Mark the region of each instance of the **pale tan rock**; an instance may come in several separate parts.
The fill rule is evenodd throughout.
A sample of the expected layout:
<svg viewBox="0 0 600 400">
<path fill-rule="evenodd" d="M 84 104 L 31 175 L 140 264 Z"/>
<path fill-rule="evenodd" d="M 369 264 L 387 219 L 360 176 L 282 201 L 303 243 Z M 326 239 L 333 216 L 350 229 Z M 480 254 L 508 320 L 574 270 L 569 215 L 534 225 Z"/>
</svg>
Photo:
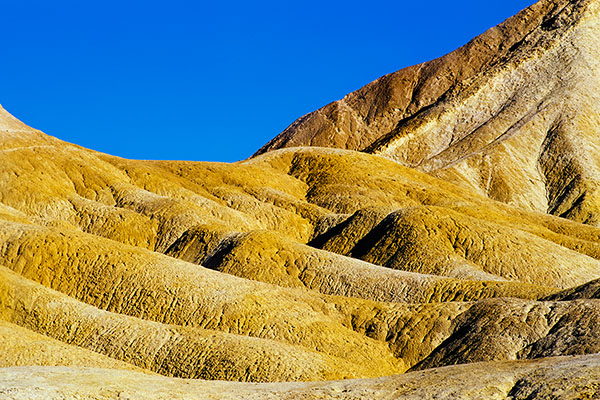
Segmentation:
<svg viewBox="0 0 600 400">
<path fill-rule="evenodd" d="M 600 123 L 600 60 L 596 50 L 600 44 L 600 3 L 596 0 L 541 0 L 498 26 L 489 30 L 463 47 L 441 58 L 387 75 L 331 104 L 299 119 L 260 150 L 257 154 L 278 148 L 309 145 L 345 148 L 379 154 L 401 163 L 472 188 L 491 198 L 529 209 L 549 213 L 594 225 L 598 223 L 598 194 L 600 163 L 598 156 Z"/>
<path fill-rule="evenodd" d="M 113 370 L 54 367 L 17 367 L 0 369 L 0 394 L 9 400 L 26 399 L 55 399 L 72 398 L 87 399 L 130 398 L 161 399 L 315 399 L 408 399 L 485 399 L 538 400 L 550 398 L 564 400 L 571 399 L 598 398 L 600 375 L 600 363 L 597 355 L 553 358 L 526 362 L 494 362 L 441 368 L 375 379 L 308 383 L 243 384 L 237 383 L 184 380 L 144 375 L 139 373 Z"/>
</svg>

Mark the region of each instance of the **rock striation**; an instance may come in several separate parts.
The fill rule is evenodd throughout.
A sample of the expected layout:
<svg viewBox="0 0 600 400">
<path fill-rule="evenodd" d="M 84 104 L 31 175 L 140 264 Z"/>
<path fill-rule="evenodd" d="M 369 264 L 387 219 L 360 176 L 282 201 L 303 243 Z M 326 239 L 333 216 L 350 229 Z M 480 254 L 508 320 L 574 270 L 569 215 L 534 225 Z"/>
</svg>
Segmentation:
<svg viewBox="0 0 600 400">
<path fill-rule="evenodd" d="M 524 208 L 548 213 L 593 225 L 598 225 L 599 140 L 600 124 L 600 60 L 596 50 L 600 44 L 600 6 L 596 0 L 542 0 L 446 56 L 387 75 L 331 104 L 299 119 L 261 149 L 257 154 L 284 147 L 305 146 L 320 146 L 344 148 L 382 155 L 403 164 L 471 188 L 488 197 Z"/>
<path fill-rule="evenodd" d="M 596 162 L 598 87 L 596 60 L 600 0 L 542 0 L 446 57 L 391 74 L 296 122 L 249 160 L 233 163 L 127 160 L 67 143 L 25 125 L 0 107 L 0 397 L 5 398 L 319 398 L 488 398 L 493 399 L 598 398 L 600 338 L 600 229 L 597 225 Z"/>
</svg>

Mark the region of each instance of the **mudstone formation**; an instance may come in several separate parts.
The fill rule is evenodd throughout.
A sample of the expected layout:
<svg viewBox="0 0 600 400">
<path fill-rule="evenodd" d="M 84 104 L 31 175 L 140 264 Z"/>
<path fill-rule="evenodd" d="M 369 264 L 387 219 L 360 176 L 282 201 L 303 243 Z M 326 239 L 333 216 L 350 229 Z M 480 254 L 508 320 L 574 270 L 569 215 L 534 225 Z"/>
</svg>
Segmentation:
<svg viewBox="0 0 600 400">
<path fill-rule="evenodd" d="M 0 398 L 143 398 L 346 399 L 411 398 L 559 399 L 600 398 L 600 0 L 542 0 L 444 57 L 390 74 L 298 120 L 247 160 L 233 164 L 167 161 L 135 161 L 107 155 L 64 142 L 25 125 L 0 107 Z"/>
</svg>

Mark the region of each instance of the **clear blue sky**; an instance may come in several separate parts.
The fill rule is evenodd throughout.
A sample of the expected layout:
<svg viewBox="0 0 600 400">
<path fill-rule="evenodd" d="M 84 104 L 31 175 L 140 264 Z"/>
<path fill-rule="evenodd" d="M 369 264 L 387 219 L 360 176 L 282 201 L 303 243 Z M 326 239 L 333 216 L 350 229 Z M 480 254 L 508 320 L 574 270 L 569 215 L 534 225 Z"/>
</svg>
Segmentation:
<svg viewBox="0 0 600 400">
<path fill-rule="evenodd" d="M 233 161 L 246 158 L 299 117 L 331 102 L 387 73 L 443 55 L 534 2 L 530 0 L 476 1 L 468 0 L 444 1 L 353 0 L 253 1 L 128 1 L 3 0 L 2 5 L 2 58 L 0 64 L 0 104 L 24 122 L 49 134 L 89 148 L 129 158 Z"/>
</svg>

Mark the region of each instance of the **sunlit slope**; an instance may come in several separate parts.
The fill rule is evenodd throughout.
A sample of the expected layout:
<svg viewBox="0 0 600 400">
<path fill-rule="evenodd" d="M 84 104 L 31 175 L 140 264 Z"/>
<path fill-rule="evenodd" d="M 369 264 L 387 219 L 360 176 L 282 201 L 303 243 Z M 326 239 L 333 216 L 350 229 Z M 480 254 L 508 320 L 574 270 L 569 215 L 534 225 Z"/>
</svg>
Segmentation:
<svg viewBox="0 0 600 400">
<path fill-rule="evenodd" d="M 580 312 L 598 313 L 596 299 L 552 304 L 535 300 L 600 278 L 600 229 L 492 201 L 472 190 L 440 180 L 382 157 L 352 151 L 317 148 L 283 149 L 236 164 L 126 160 L 74 146 L 27 127 L 2 110 L 0 137 L 0 316 L 3 326 L 3 365 L 66 365 L 111 368 L 140 368 L 167 376 L 244 381 L 299 381 L 386 376 L 417 368 L 432 367 L 463 362 L 512 360 L 597 351 L 598 323 L 594 318 L 573 319 Z M 462 336 L 466 320 L 486 333 Z M 534 318 L 541 322 L 533 328 L 515 321 Z M 515 319 L 508 334 L 501 328 L 509 320 L 505 313 Z M 578 336 L 567 345 L 561 332 L 568 336 L 577 330 Z M 56 349 L 57 356 L 44 355 L 46 349 Z M 457 359 L 454 349 L 467 348 Z"/>
<path fill-rule="evenodd" d="M 432 304 L 377 303 L 358 299 L 324 296 L 310 291 L 281 288 L 228 276 L 176 260 L 169 263 L 167 257 L 106 240 L 104 244 L 94 240 L 96 246 L 94 255 L 73 257 L 73 249 L 89 247 L 87 235 L 38 231 L 33 234 L 18 223 L 3 230 L 13 230 L 4 258 L 18 274 L 5 268 L 0 268 L 0 318 L 71 345 L 76 345 L 155 372 L 170 376 L 253 381 L 325 379 L 388 375 L 413 367 L 445 365 L 449 363 L 532 358 L 551 355 L 595 353 L 600 350 L 597 317 L 600 313 L 600 300 L 555 303 L 499 299 L 469 303 L 451 302 Z M 443 353 L 457 341 L 469 351 Z M 63 249 L 63 262 L 53 254 L 56 248 Z M 40 241 L 55 244 L 49 248 L 40 245 Z"/>
<path fill-rule="evenodd" d="M 600 377 L 600 357 L 596 355 L 552 358 L 530 362 L 492 362 L 441 368 L 376 379 L 296 384 L 283 383 L 251 385 L 227 382 L 187 381 L 170 378 L 144 375 L 139 373 L 102 369 L 87 369 L 39 367 L 0 369 L 0 388 L 8 399 L 88 398 L 121 397 L 141 397 L 152 400 L 189 399 L 267 399 L 272 400 L 363 399 L 367 400 L 390 399 L 421 399 L 479 398 L 493 400 L 513 399 L 517 400 L 557 398 L 564 399 L 592 399 L 597 396 Z"/>
<path fill-rule="evenodd" d="M 126 370 L 135 368 L 134 366 L 94 352 L 65 344 L 65 343 L 14 324 L 0 320 L 0 343 L 2 343 L 2 351 L 0 355 L 0 368 L 19 366 L 41 365 L 49 366 L 95 367 Z"/>
<path fill-rule="evenodd" d="M 0 314 L 6 320 L 72 345 L 88 349 L 165 375 L 192 378 L 251 381 L 329 379 L 368 375 L 372 374 L 363 365 L 359 365 L 303 347 L 286 344 L 283 334 L 279 341 L 270 339 L 269 333 L 254 332 L 250 316 L 244 317 L 245 326 L 241 326 L 240 317 L 223 316 L 223 326 L 209 325 L 205 315 L 199 315 L 188 323 L 170 323 L 170 319 L 162 323 L 155 322 L 151 316 L 136 318 L 118 312 L 107 312 L 35 283 L 1 268 L 2 281 L 0 288 L 2 295 Z M 399 372 L 391 367 L 395 362 L 389 353 L 384 351 L 377 352 L 377 347 L 384 348 L 375 344 L 369 347 L 382 366 L 369 365 L 374 374 Z M 150 287 L 142 298 L 129 300 L 132 307 L 140 308 L 140 312 L 128 312 L 135 315 L 154 311 L 149 309 L 144 310 L 142 304 L 154 293 Z M 254 317 L 256 324 L 262 323 L 274 330 L 280 327 L 268 321 L 268 317 Z M 349 337 L 346 342 L 351 349 L 353 332 L 349 331 L 345 335 L 337 334 L 340 338 Z M 314 320 L 315 325 L 328 332 L 327 322 Z M 290 328 L 290 334 L 301 334 L 303 327 Z M 310 338 L 291 338 L 288 342 L 300 341 L 307 342 Z M 198 324 L 208 325 L 219 330 L 205 329 Z M 364 362 L 364 354 L 350 356 L 359 359 Z M 8 355 L 17 349 L 7 348 Z M 107 366 L 90 363 L 86 366 Z M 32 364 L 38 364 L 41 360 L 32 360 Z M 181 294 L 177 299 L 186 300 Z M 321 344 L 331 349 L 331 345 Z M 115 362 L 113 367 L 121 367 Z M 386 371 L 386 352 L 388 362 Z"/>
<path fill-rule="evenodd" d="M 600 45 L 600 3 L 596 0 L 541 0 L 515 16 L 477 37 L 461 48 L 443 57 L 387 75 L 327 106 L 300 118 L 258 152 L 263 153 L 277 148 L 299 146 L 321 146 L 351 149 L 382 155 L 403 164 L 473 189 L 481 194 L 500 201 L 594 225 L 599 223 L 599 184 L 600 160 L 598 156 L 600 124 L 600 59 L 597 50 Z"/>
<path fill-rule="evenodd" d="M 445 57 L 388 75 L 297 121 L 249 160 L 233 163 L 127 160 L 67 143 L 25 125 L 0 107 L 0 398 L 275 398 L 279 399 L 478 398 L 495 399 L 596 398 L 600 392 L 600 191 L 600 108 L 600 0 L 542 0 Z"/>
<path fill-rule="evenodd" d="M 4 218 L 53 227 L 78 230 L 131 245 L 219 267 L 225 247 L 234 246 L 236 250 L 227 256 L 231 260 L 248 251 L 268 263 L 269 252 L 252 252 L 252 246 L 266 249 L 288 250 L 299 271 L 310 266 L 326 273 L 326 263 L 366 265 L 314 250 L 304 244 L 396 269 L 451 278 L 491 281 L 511 280 L 542 286 L 564 288 L 584 283 L 598 277 L 600 250 L 598 242 L 599 230 L 540 214 L 525 212 L 478 196 L 475 192 L 445 182 L 379 157 L 348 151 L 321 149 L 281 150 L 238 164 L 130 161 L 79 148 L 32 130 L 24 130 L 16 139 L 8 132 L 2 143 L 3 150 L 1 199 Z M 295 286 L 300 285 L 294 271 L 275 259 L 280 271 L 256 273 L 256 260 L 235 274 Z M 329 294 L 346 294 L 343 290 L 327 289 Z M 423 301 L 416 297 L 405 301 Z M 334 281 L 338 274 L 329 274 Z"/>
</svg>

